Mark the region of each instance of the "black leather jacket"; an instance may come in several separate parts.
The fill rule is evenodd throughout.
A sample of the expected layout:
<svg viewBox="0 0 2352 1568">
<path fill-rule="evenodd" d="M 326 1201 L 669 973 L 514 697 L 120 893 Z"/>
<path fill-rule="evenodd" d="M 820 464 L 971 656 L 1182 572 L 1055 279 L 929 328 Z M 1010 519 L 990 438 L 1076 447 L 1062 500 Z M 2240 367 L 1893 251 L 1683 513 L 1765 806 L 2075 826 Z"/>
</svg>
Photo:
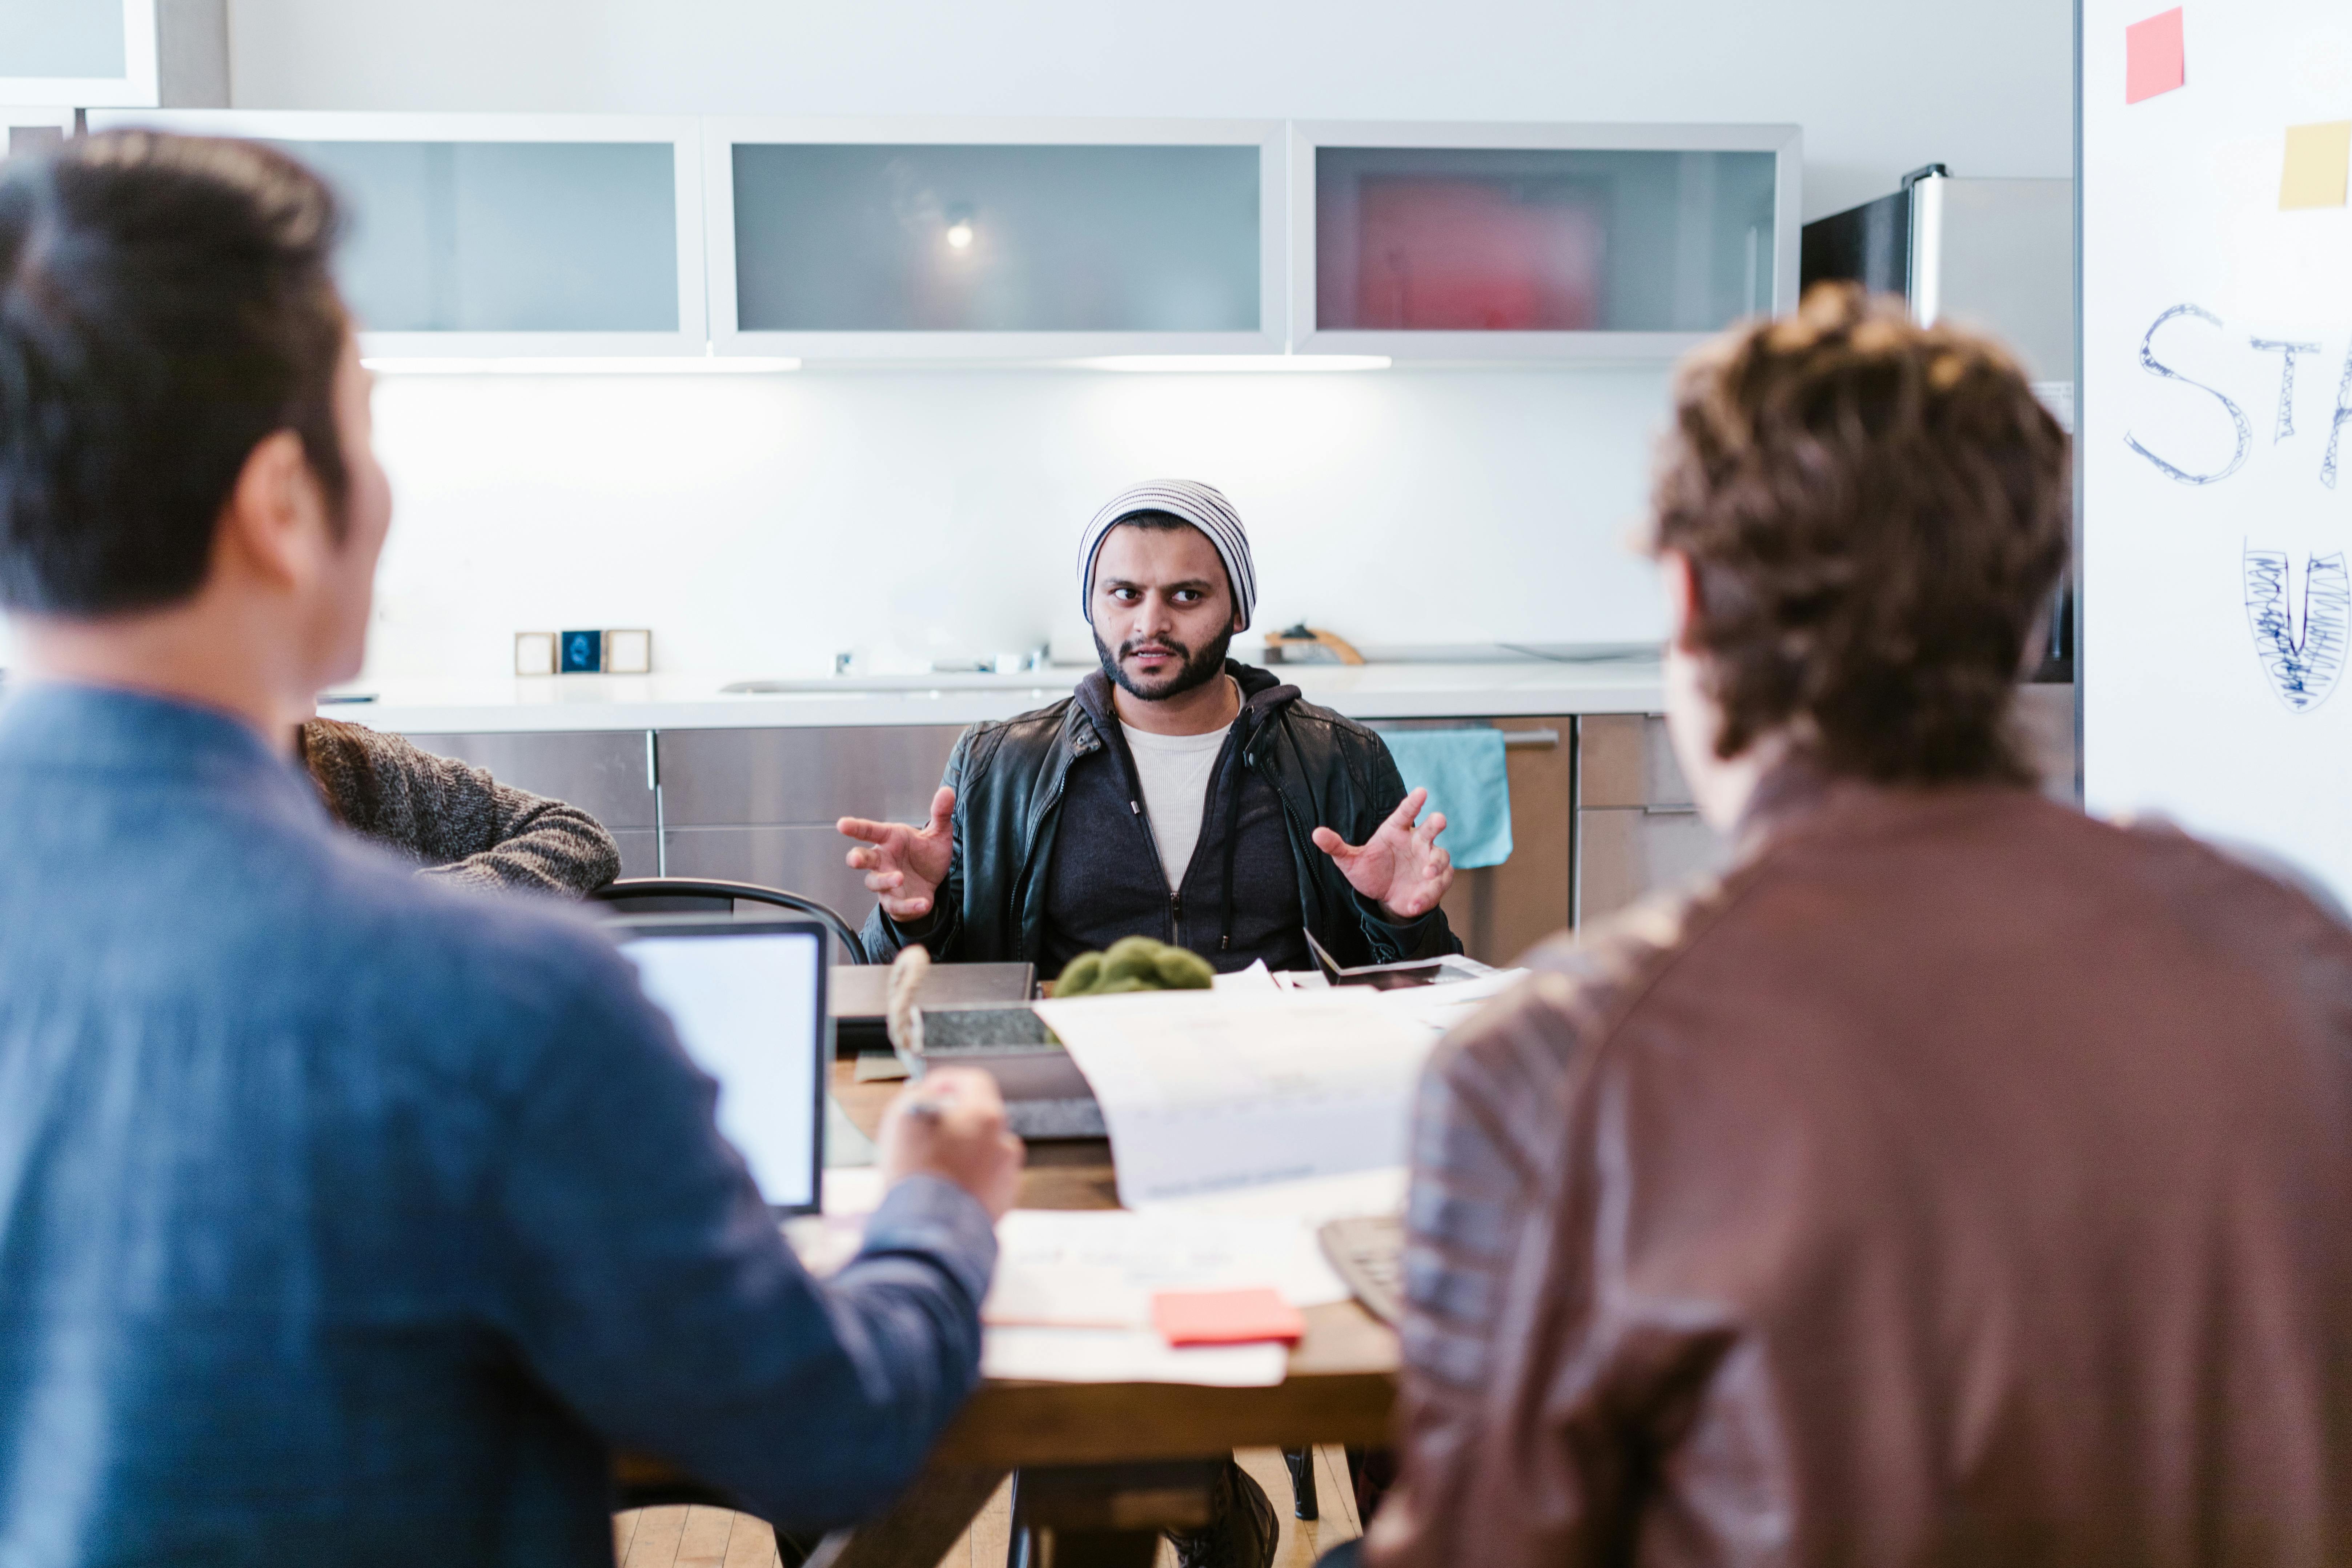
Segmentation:
<svg viewBox="0 0 2352 1568">
<path fill-rule="evenodd" d="M 905 928 L 876 908 L 864 925 L 864 943 L 877 962 L 919 941 L 941 960 L 966 962 L 1040 961 L 1045 917 L 1045 892 L 1066 776 L 1073 761 L 1101 748 L 1106 741 L 1075 696 L 1013 720 L 973 725 L 959 741 L 941 782 L 955 791 L 953 858 L 929 925 Z M 1307 702 L 1266 671 L 1228 659 L 1226 668 L 1258 716 L 1243 760 L 1273 785 L 1283 803 L 1307 926 L 1343 965 L 1391 962 L 1462 951 L 1440 909 L 1405 925 L 1391 924 L 1349 884 L 1336 864 L 1310 841 L 1315 826 L 1330 826 L 1351 844 L 1361 844 L 1392 813 L 1406 793 L 1394 762 L 1378 734 L 1335 712 Z"/>
</svg>

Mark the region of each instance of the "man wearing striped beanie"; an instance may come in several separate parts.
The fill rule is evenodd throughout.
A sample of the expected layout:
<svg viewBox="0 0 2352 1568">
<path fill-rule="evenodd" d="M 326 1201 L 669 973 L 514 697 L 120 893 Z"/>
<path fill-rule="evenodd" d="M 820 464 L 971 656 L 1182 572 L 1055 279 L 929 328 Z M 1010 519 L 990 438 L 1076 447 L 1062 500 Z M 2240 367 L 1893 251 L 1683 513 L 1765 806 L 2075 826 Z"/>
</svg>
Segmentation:
<svg viewBox="0 0 2352 1568">
<path fill-rule="evenodd" d="M 880 900 L 866 929 L 868 947 L 885 956 L 914 942 L 953 962 L 1030 961 L 1050 976 L 1075 955 L 1140 933 L 1194 950 L 1223 972 L 1263 960 L 1273 969 L 1314 969 L 1308 932 L 1342 965 L 1398 961 L 1460 951 L 1438 903 L 1453 879 L 1439 813 L 1418 821 L 1426 792 L 1407 792 L 1381 738 L 1267 673 L 1225 657 L 1232 637 L 1249 626 L 1258 588 L 1246 531 L 1229 500 L 1208 484 L 1174 479 L 1133 486 L 1097 511 L 1078 541 L 1077 584 L 1102 663 L 1067 700 L 1006 721 L 976 724 L 961 738 L 925 826 L 843 818 L 840 830 L 861 842 L 848 856 Z"/>
<path fill-rule="evenodd" d="M 1250 626 L 1258 590 L 1246 531 L 1229 500 L 1206 483 L 1162 479 L 1129 488 L 1096 512 L 1078 541 L 1077 585 L 1102 663 L 1067 700 L 1006 721 L 976 724 L 960 739 L 925 826 L 844 818 L 839 828 L 859 842 L 847 858 L 880 899 L 865 929 L 865 945 L 880 959 L 915 942 L 952 962 L 1028 961 L 1053 976 L 1074 956 L 1138 933 L 1192 949 L 1223 972 L 1263 961 L 1275 970 L 1315 969 L 1308 933 L 1343 965 L 1434 957 L 1461 950 L 1438 903 L 1453 878 L 1440 813 L 1417 821 L 1427 792 L 1406 791 L 1381 738 L 1267 673 L 1225 657 L 1232 637 Z M 1265 1568 L 1276 1545 L 1273 1512 L 1261 1489 L 1235 1466 L 1226 1471 L 1213 1526 L 1175 1540 L 1184 1568 Z"/>
</svg>

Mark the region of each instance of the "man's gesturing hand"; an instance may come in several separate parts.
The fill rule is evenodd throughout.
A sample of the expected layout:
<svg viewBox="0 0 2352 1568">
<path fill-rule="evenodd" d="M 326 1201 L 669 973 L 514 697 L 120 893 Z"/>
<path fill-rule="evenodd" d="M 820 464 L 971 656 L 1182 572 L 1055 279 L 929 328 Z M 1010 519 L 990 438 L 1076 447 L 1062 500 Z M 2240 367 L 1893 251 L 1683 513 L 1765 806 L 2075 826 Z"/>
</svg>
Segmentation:
<svg viewBox="0 0 2352 1568">
<path fill-rule="evenodd" d="M 1416 828 L 1415 819 L 1427 799 L 1427 790 L 1415 788 L 1361 847 L 1349 847 L 1335 830 L 1318 826 L 1311 834 L 1314 844 L 1332 858 L 1351 885 L 1361 894 L 1378 902 L 1386 916 L 1400 922 L 1417 919 L 1436 906 L 1454 879 L 1449 853 L 1433 843 L 1445 826 L 1444 814 L 1434 813 Z"/>
<path fill-rule="evenodd" d="M 952 844 L 951 816 L 956 798 L 954 789 L 941 786 L 933 799 L 929 824 L 919 829 L 901 825 L 843 816 L 836 825 L 842 834 L 865 842 L 847 853 L 847 865 L 866 873 L 865 886 L 880 896 L 881 909 L 893 920 L 918 920 L 931 910 L 935 889 L 946 879 L 950 865 Z"/>
</svg>

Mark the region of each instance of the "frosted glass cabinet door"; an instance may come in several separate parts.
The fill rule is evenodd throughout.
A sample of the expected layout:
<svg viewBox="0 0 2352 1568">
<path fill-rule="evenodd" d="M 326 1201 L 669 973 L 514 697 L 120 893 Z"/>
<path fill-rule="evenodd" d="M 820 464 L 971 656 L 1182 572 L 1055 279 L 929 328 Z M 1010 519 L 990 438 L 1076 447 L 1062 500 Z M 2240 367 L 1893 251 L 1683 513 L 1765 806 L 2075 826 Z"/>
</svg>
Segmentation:
<svg viewBox="0 0 2352 1568">
<path fill-rule="evenodd" d="M 1326 349 L 1373 347 L 1359 335 L 1381 334 L 1384 347 L 1411 353 L 1413 339 L 1443 340 L 1448 351 L 1479 353 L 1482 342 L 1602 352 L 1648 337 L 1663 351 L 1745 317 L 1769 313 L 1785 301 L 1784 243 L 1795 215 L 1783 182 L 1795 179 L 1789 150 L 1771 146 L 1774 128 L 1720 128 L 1748 146 L 1412 145 L 1409 127 L 1392 127 L 1398 140 L 1386 144 L 1311 144 L 1303 149 L 1312 182 L 1299 200 L 1311 238 L 1300 247 L 1311 256 L 1311 321 L 1303 323 Z M 1567 141 L 1577 128 L 1535 128 Z"/>
<path fill-rule="evenodd" d="M 1129 141 L 1103 133 L 1100 122 L 1042 122 L 1035 139 L 958 140 L 954 125 L 894 126 L 886 121 L 795 135 L 716 122 L 705 174 L 721 218 L 712 235 L 715 336 L 721 348 L 832 356 L 1085 354 L 1138 350 L 1246 352 L 1279 348 L 1283 273 L 1267 243 L 1280 238 L 1280 128 Z"/>
<path fill-rule="evenodd" d="M 278 147 L 325 178 L 343 205 L 346 228 L 336 257 L 337 280 L 361 327 L 362 351 L 376 360 L 703 356 L 708 353 L 698 122 L 676 117 L 207 110 L 94 111 L 91 129 L 144 125 L 184 133 L 254 139 Z"/>
<path fill-rule="evenodd" d="M 89 106 L 152 104 L 157 100 L 155 0 L 0 0 L 0 102 Z"/>
<path fill-rule="evenodd" d="M 372 332 L 676 332 L 680 329 L 676 199 L 672 148 L 651 142 L 304 142 L 279 144 L 326 177 L 352 208 L 352 226 L 339 258 L 339 280 L 363 329 Z"/>
<path fill-rule="evenodd" d="M 126 30 L 121 0 L 34 0 L 30 3 L 0 4 L 0 75 L 19 78 L 100 78 L 122 76 L 127 70 Z"/>
<path fill-rule="evenodd" d="M 745 331 L 1254 331 L 1259 324 L 1259 154 L 1254 146 L 738 145 L 732 150 L 738 326 Z"/>
</svg>

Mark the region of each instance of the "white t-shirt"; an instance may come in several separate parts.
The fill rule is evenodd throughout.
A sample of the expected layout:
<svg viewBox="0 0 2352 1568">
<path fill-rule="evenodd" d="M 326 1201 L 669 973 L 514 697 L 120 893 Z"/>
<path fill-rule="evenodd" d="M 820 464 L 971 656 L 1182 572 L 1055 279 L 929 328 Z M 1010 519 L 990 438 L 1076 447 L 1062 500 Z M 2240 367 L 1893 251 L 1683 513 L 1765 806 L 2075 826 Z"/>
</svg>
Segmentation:
<svg viewBox="0 0 2352 1568">
<path fill-rule="evenodd" d="M 1135 766 L 1166 880 L 1171 891 L 1179 889 L 1199 839 L 1212 773 L 1230 731 L 1222 729 L 1200 735 L 1163 735 L 1138 730 L 1120 723 Z"/>
</svg>

